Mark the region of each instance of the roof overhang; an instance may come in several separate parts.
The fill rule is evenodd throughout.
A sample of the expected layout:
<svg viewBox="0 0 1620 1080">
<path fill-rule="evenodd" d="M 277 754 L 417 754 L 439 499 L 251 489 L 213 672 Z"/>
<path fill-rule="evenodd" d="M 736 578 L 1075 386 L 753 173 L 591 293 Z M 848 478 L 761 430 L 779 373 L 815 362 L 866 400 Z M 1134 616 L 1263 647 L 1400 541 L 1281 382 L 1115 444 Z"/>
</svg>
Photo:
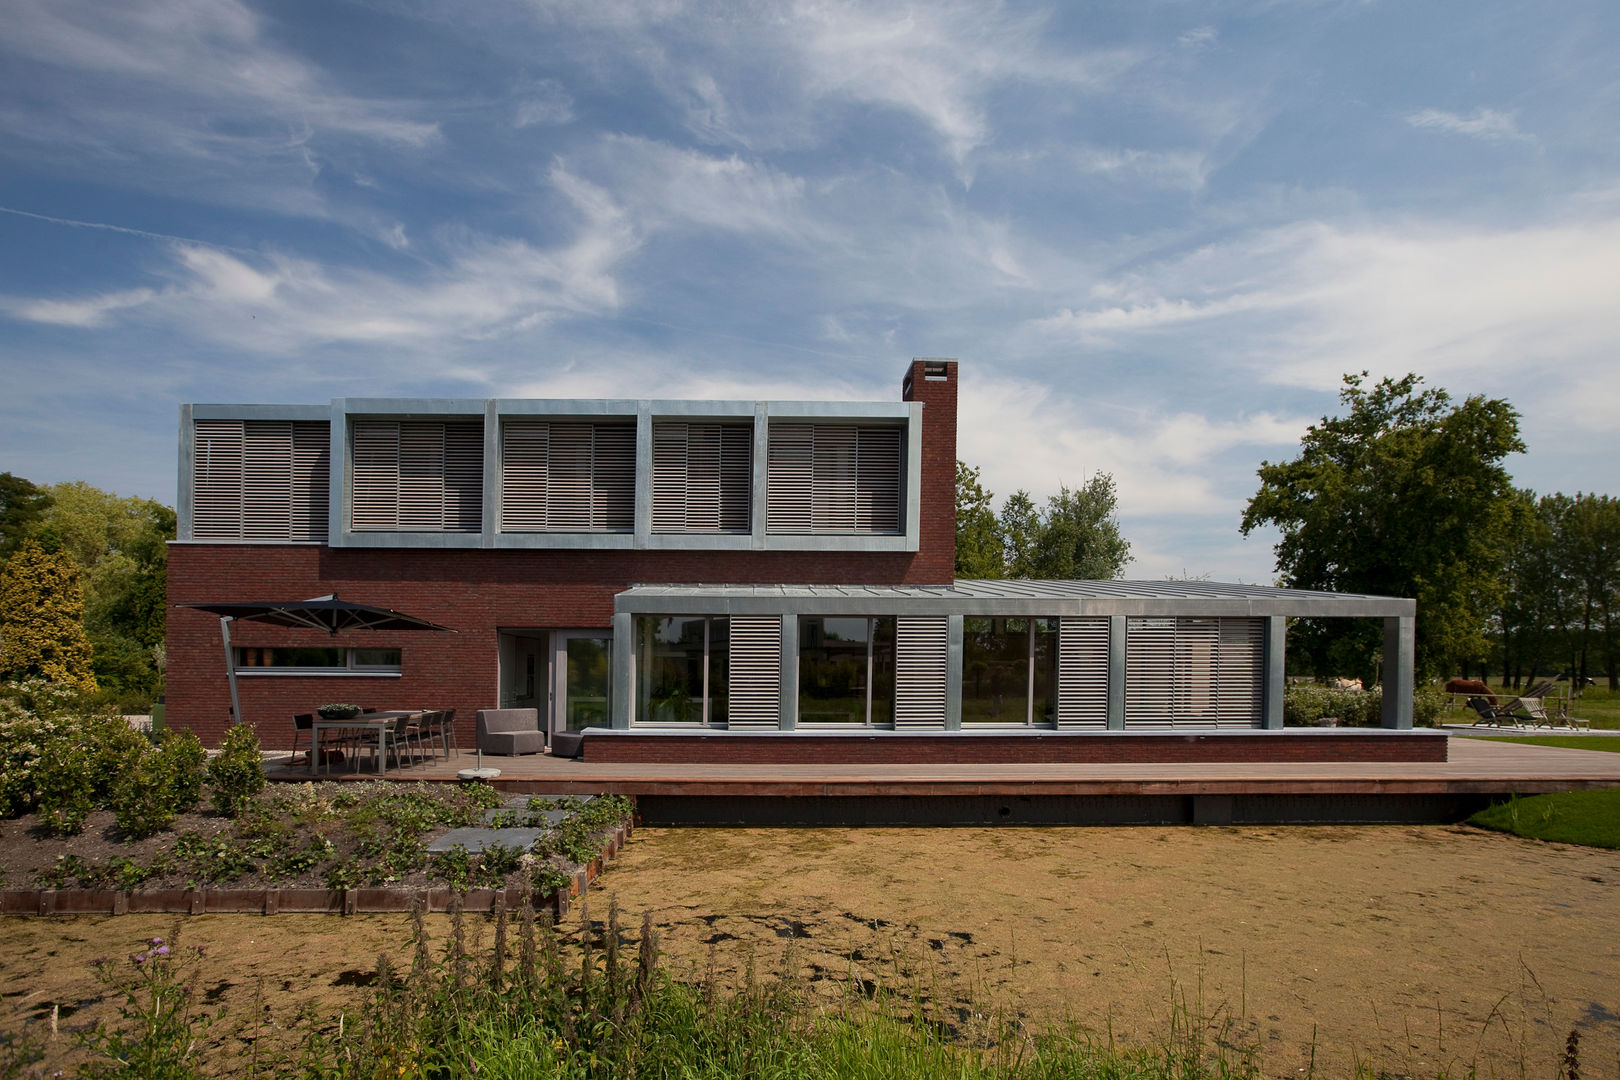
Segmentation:
<svg viewBox="0 0 1620 1080">
<path fill-rule="evenodd" d="M 946 586 L 791 585 L 637 585 L 615 596 L 615 610 L 620 613 L 763 615 L 769 614 L 909 616 L 937 615 L 1049 617 L 1078 616 L 1207 617 L 1394 618 L 1415 616 L 1416 602 L 1412 599 L 1200 581 L 1051 581 L 963 579 Z"/>
</svg>

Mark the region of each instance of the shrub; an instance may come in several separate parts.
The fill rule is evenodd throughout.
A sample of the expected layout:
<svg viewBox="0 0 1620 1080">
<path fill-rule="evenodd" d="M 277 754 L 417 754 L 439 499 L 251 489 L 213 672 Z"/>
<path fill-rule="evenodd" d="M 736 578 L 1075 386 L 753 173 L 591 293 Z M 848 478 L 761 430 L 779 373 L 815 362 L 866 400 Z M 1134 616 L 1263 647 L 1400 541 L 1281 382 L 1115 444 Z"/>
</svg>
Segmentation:
<svg viewBox="0 0 1620 1080">
<path fill-rule="evenodd" d="M 119 764 L 111 801 L 119 828 L 127 837 L 140 838 L 152 835 L 172 825 L 176 817 L 193 809 L 200 799 L 204 753 L 201 743 L 194 733 L 165 731 L 158 746 L 140 744 L 127 751 Z"/>
<path fill-rule="evenodd" d="M 200 801 L 206 753 L 198 737 L 190 730 L 179 731 L 165 730 L 161 735 L 161 753 L 170 784 L 170 806 L 177 813 L 186 813 L 194 809 Z"/>
<path fill-rule="evenodd" d="M 89 813 L 94 809 L 96 759 L 91 747 L 61 738 L 53 738 L 45 746 L 42 758 L 34 771 L 33 780 L 42 822 L 50 831 L 60 836 L 75 835 L 82 831 Z"/>
<path fill-rule="evenodd" d="M 1284 721 L 1286 726 L 1316 726 L 1323 717 L 1337 718 L 1342 726 L 1374 727 L 1382 723 L 1382 689 L 1363 690 L 1338 690 L 1316 685 L 1290 685 L 1285 689 L 1284 706 Z M 1433 726 L 1445 703 L 1444 695 L 1421 691 L 1414 694 L 1413 720 L 1414 726 Z"/>
<path fill-rule="evenodd" d="M 238 723 L 229 730 L 222 741 L 220 751 L 208 764 L 208 775 L 212 788 L 212 805 L 221 812 L 235 818 L 250 801 L 265 788 L 265 779 L 259 740 L 253 727 Z"/>
<path fill-rule="evenodd" d="M 121 763 L 112 799 L 112 808 L 120 831 L 128 838 L 138 839 L 150 836 L 172 825 L 176 816 L 171 805 L 171 780 L 156 748 L 131 751 Z"/>
</svg>

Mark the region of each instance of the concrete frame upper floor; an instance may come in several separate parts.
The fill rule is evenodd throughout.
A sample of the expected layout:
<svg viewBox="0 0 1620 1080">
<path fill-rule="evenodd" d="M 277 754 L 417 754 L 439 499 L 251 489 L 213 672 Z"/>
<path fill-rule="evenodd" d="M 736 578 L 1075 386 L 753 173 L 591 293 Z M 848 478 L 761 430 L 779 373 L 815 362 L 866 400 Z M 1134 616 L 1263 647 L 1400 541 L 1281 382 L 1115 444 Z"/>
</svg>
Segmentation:
<svg viewBox="0 0 1620 1080">
<path fill-rule="evenodd" d="M 321 543 L 334 548 L 641 550 L 645 551 L 918 553 L 924 530 L 925 428 L 932 423 L 948 430 L 948 450 L 954 459 L 956 362 L 916 359 L 907 373 L 902 401 L 793 401 L 598 399 L 337 398 L 326 404 L 185 404 L 180 407 L 177 491 L 177 544 Z M 298 540 L 236 539 L 197 535 L 197 432 L 199 423 L 234 420 L 329 424 L 326 534 Z M 512 530 L 502 528 L 503 433 L 512 422 L 634 425 L 634 525 L 616 531 Z M 475 530 L 429 531 L 354 528 L 355 425 L 364 421 L 482 421 L 481 526 Z M 898 529 L 877 531 L 792 531 L 770 527 L 771 432 L 785 425 L 822 425 L 898 431 Z M 662 423 L 746 426 L 750 444 L 747 531 L 668 532 L 654 529 L 654 428 Z"/>
</svg>

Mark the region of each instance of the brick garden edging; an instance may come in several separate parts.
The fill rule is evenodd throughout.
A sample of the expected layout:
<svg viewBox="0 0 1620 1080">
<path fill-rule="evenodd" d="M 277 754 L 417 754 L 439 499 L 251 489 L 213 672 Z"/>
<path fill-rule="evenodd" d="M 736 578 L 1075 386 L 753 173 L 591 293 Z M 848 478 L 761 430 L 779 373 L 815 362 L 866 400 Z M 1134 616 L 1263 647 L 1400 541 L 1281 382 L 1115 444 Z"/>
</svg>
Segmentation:
<svg viewBox="0 0 1620 1080">
<path fill-rule="evenodd" d="M 449 912 L 457 894 L 447 887 L 423 890 L 379 887 L 347 889 L 178 889 L 139 891 L 72 889 L 0 890 L 0 915 L 26 916 L 30 915 L 174 913 L 178 914 L 255 913 L 270 915 L 287 913 L 354 914 L 407 912 L 420 897 L 425 899 L 427 912 Z M 553 906 L 559 920 L 569 912 L 574 896 L 583 897 L 606 863 L 617 855 L 631 835 L 630 821 L 617 826 L 598 856 L 580 869 L 566 890 L 561 889 L 537 901 Z M 461 909 L 467 912 L 494 912 L 498 896 L 509 911 L 521 904 L 522 889 L 512 886 L 503 890 L 476 889 L 461 895 Z"/>
</svg>

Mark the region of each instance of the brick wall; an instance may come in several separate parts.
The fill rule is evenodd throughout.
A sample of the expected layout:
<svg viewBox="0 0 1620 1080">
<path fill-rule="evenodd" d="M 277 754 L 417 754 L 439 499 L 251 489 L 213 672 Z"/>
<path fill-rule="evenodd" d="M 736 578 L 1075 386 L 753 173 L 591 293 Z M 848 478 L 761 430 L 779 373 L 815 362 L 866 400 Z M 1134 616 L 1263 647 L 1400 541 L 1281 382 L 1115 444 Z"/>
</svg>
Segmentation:
<svg viewBox="0 0 1620 1080">
<path fill-rule="evenodd" d="M 175 726 L 191 728 L 213 746 L 229 724 L 229 696 L 218 618 L 173 606 L 184 603 L 301 599 L 333 593 L 346 600 L 388 607 L 456 629 L 456 634 L 425 632 L 355 632 L 336 637 L 246 622 L 232 623 L 233 644 L 241 646 L 315 646 L 400 648 L 404 674 L 394 677 L 247 676 L 238 679 L 243 714 L 270 749 L 291 745 L 293 716 L 334 700 L 379 707 L 455 708 L 461 745 L 471 748 L 475 711 L 498 704 L 498 628 L 608 628 L 615 594 L 634 583 L 940 584 L 953 580 L 956 364 L 943 381 L 924 379 L 921 362 L 914 362 L 905 380 L 905 396 L 924 405 L 919 551 L 915 553 L 358 549 L 332 549 L 322 546 L 176 544 L 169 550 L 167 719 Z"/>
</svg>

